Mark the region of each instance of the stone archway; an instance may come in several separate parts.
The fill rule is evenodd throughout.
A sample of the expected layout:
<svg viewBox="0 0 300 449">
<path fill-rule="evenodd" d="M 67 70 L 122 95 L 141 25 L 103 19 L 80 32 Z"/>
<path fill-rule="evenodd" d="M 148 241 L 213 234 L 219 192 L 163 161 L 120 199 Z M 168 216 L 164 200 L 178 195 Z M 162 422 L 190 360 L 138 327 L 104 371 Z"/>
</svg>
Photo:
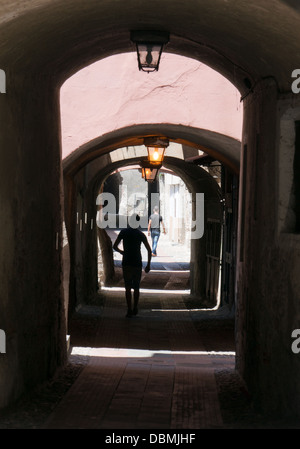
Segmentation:
<svg viewBox="0 0 300 449">
<path fill-rule="evenodd" d="M 0 18 L 1 35 L 0 64 L 6 75 L 6 94 L 1 94 L 1 123 L 5 123 L 0 135 L 1 151 L 2 206 L 1 266 L 1 314 L 4 318 L 3 326 L 9 334 L 7 356 L 1 368 L 1 406 L 6 405 L 26 390 L 53 374 L 65 359 L 65 337 L 62 301 L 61 255 L 60 251 L 62 204 L 58 93 L 59 87 L 72 73 L 92 62 L 113 54 L 131 51 L 130 30 L 138 27 L 170 30 L 171 38 L 167 51 L 193 57 L 206 63 L 227 77 L 240 89 L 245 104 L 245 120 L 243 138 L 242 188 L 240 214 L 238 281 L 237 288 L 239 298 L 238 349 L 239 369 L 262 409 L 299 414 L 300 394 L 298 377 L 299 361 L 290 351 L 291 317 L 299 315 L 299 297 L 297 277 L 300 264 L 297 234 L 283 240 L 278 230 L 278 178 L 286 176 L 278 164 L 277 152 L 280 147 L 279 111 L 289 102 L 293 109 L 300 103 L 291 90 L 291 78 L 299 53 L 299 11 L 292 2 L 267 0 L 258 4 L 220 0 L 177 2 L 168 0 L 138 3 L 134 0 L 110 2 L 73 2 L 36 0 L 23 2 L 4 2 Z M 277 313 L 283 297 L 285 302 L 284 315 Z M 274 382 L 270 391 L 269 378 Z M 282 373 L 286 375 L 282 386 Z"/>
<path fill-rule="evenodd" d="M 78 275 L 71 275 L 70 299 L 72 311 L 78 302 L 92 301 L 96 298 L 98 289 L 96 259 L 97 261 L 96 231 L 85 227 L 84 233 L 81 227 L 78 235 L 78 225 L 84 222 L 84 217 L 76 217 L 78 210 L 82 211 L 95 222 L 96 218 L 95 207 L 100 184 L 115 169 L 124 166 L 135 164 L 139 161 L 139 156 L 124 159 L 126 153 L 121 149 L 111 153 L 107 152 L 125 143 L 139 143 L 143 141 L 142 133 L 150 129 L 148 125 L 126 128 L 117 131 L 87 144 L 85 148 L 81 148 L 65 160 L 65 201 L 66 225 L 68 230 L 73 266 L 77 265 L 85 268 L 79 269 Z M 165 164 L 182 178 L 192 192 L 203 192 L 206 196 L 206 209 L 207 219 L 218 219 L 221 223 L 222 217 L 221 197 L 215 182 L 205 171 L 193 163 L 184 161 L 185 157 L 190 160 L 192 153 L 196 158 L 198 154 L 198 147 L 196 143 L 197 130 L 184 128 L 184 139 L 179 137 L 183 127 L 178 127 L 176 142 L 186 142 L 188 138 L 192 140 L 190 148 L 187 155 L 181 154 L 179 158 L 169 156 L 165 157 Z M 192 241 L 192 294 L 205 304 L 216 305 L 208 302 L 205 296 L 205 253 L 205 239 Z M 233 163 L 233 154 L 238 160 L 238 153 L 239 143 L 227 137 L 223 137 L 223 144 L 228 151 L 229 156 L 219 155 L 227 161 L 229 171 L 233 167 L 238 171 L 238 162 Z M 208 133 L 213 138 L 205 143 L 211 147 L 207 150 L 213 154 L 218 154 L 214 148 L 215 142 L 219 143 L 218 151 L 222 145 L 222 140 L 221 136 Z M 85 256 L 81 255 L 81 261 L 75 263 L 76 255 L 76 248 L 83 247 Z M 175 132 L 173 126 L 162 125 L 164 129 Z M 110 264 L 112 259 L 108 248 L 107 256 Z M 119 152 L 119 156 L 114 156 L 113 163 L 110 155 Z M 77 208 L 71 206 L 77 202 Z M 81 238 L 76 245 L 79 234 Z M 197 254 L 202 254 L 202 260 Z M 106 272 L 110 271 L 109 265 Z M 106 239 L 103 243 L 107 244 Z"/>
</svg>

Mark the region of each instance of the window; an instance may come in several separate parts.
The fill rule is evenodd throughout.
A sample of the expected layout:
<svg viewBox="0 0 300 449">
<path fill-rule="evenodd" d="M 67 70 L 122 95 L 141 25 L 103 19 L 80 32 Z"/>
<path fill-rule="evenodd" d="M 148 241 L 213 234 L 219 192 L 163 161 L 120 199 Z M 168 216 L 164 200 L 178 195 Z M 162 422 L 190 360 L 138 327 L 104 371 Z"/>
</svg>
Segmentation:
<svg viewBox="0 0 300 449">
<path fill-rule="evenodd" d="M 177 184 L 170 186 L 170 216 L 174 217 L 176 218 L 180 216 L 179 205 L 179 185 Z"/>
</svg>

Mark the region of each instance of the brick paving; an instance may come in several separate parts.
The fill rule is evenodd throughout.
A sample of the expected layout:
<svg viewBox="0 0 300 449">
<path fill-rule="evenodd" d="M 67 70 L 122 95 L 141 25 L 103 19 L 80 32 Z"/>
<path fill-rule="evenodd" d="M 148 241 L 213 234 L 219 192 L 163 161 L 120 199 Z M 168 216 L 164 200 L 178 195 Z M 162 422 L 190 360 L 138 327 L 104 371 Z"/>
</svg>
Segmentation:
<svg viewBox="0 0 300 449">
<path fill-rule="evenodd" d="M 80 339 L 75 341 L 72 354 L 81 354 L 89 357 L 89 362 L 65 396 L 44 424 L 43 428 L 54 429 L 204 429 L 223 427 L 215 375 L 216 366 L 234 369 L 234 355 L 211 355 L 207 350 L 201 335 L 195 324 L 195 312 L 187 310 L 184 299 L 188 293 L 189 283 L 189 251 L 187 247 L 170 244 L 167 237 L 162 235 L 158 246 L 158 257 L 152 259 L 151 272 L 142 276 L 142 288 L 138 316 L 129 319 L 125 317 L 126 312 L 123 282 L 120 269 L 120 255 L 114 253 L 116 273 L 115 282 L 105 293 L 104 305 L 99 316 L 98 326 L 88 344 L 82 345 Z M 146 261 L 146 253 L 143 249 L 143 260 Z M 112 242 L 117 234 L 111 233 Z"/>
<path fill-rule="evenodd" d="M 118 266 L 119 260 L 115 258 L 117 274 L 113 288 L 105 290 L 105 298 L 102 306 L 83 306 L 72 318 L 70 331 L 73 348 L 69 363 L 56 379 L 51 380 L 45 387 L 25 397 L 9 410 L 0 412 L 0 428 L 63 429 L 112 429 L 104 433 L 125 429 L 146 429 L 145 433 L 163 429 L 178 432 L 182 429 L 208 429 L 299 428 L 298 422 L 267 418 L 255 413 L 244 384 L 235 370 L 234 341 L 234 318 L 227 308 L 210 311 L 197 310 L 197 301 L 187 295 L 189 276 L 189 252 L 186 247 L 171 245 L 165 237 L 160 240 L 159 255 L 152 264 L 152 271 L 142 279 L 142 291 L 138 316 L 131 319 L 125 319 L 125 307 L 124 290 Z"/>
<path fill-rule="evenodd" d="M 91 346 L 73 348 L 73 353 L 89 355 L 89 361 L 78 378 L 47 420 L 43 427 L 49 429 L 197 429 L 223 428 L 223 426 L 214 371 L 217 365 L 234 368 L 234 355 L 212 355 L 207 352 L 199 332 L 194 325 L 193 313 L 185 308 L 182 294 L 142 292 L 138 317 L 125 318 L 125 305 L 124 292 L 111 289 L 106 292 L 106 298 Z"/>
</svg>

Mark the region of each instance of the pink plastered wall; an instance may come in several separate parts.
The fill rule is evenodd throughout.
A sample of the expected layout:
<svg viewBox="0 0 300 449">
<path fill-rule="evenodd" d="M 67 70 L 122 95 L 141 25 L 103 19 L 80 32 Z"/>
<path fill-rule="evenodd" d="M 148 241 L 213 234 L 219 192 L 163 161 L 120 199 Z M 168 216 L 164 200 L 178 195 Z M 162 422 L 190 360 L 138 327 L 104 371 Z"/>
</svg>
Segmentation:
<svg viewBox="0 0 300 449">
<path fill-rule="evenodd" d="M 239 92 L 228 80 L 207 66 L 195 60 L 171 54 L 163 54 L 161 60 L 159 71 L 149 74 L 138 71 L 136 54 L 129 53 L 109 57 L 84 68 L 66 81 L 61 89 L 61 106 L 62 150 L 63 158 L 85 143 L 97 137 L 120 128 L 137 124 L 163 123 L 178 124 L 206 129 L 227 135 L 240 140 L 241 136 L 243 111 Z"/>
</svg>

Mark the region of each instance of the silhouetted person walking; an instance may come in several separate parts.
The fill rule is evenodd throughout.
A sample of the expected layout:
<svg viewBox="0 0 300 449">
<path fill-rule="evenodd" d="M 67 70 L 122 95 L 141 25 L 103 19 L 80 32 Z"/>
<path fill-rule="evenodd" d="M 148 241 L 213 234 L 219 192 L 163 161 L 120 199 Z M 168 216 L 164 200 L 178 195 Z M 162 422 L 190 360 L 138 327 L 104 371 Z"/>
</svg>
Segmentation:
<svg viewBox="0 0 300 449">
<path fill-rule="evenodd" d="M 129 219 L 128 227 L 121 230 L 113 246 L 114 250 L 119 252 L 123 256 L 122 261 L 122 267 L 125 286 L 125 293 L 128 310 L 126 316 L 129 317 L 138 313 L 138 306 L 140 291 L 140 285 L 142 270 L 142 265 L 141 244 L 143 243 L 148 252 L 148 261 L 145 270 L 147 274 L 150 270 L 151 252 L 151 248 L 146 237 L 141 230 L 137 228 L 140 218 L 137 214 L 133 214 Z M 134 289 L 134 303 L 132 309 L 132 298 L 131 289 Z M 123 251 L 118 247 L 122 240 L 123 242 Z"/>
<path fill-rule="evenodd" d="M 148 234 L 149 236 L 151 231 L 152 245 L 152 256 L 157 256 L 157 246 L 160 235 L 160 225 L 164 226 L 163 227 L 163 231 L 165 234 L 165 227 L 162 216 L 159 214 L 159 210 L 158 206 L 155 206 L 153 210 L 153 214 L 151 214 L 149 218 L 148 229 Z"/>
</svg>

